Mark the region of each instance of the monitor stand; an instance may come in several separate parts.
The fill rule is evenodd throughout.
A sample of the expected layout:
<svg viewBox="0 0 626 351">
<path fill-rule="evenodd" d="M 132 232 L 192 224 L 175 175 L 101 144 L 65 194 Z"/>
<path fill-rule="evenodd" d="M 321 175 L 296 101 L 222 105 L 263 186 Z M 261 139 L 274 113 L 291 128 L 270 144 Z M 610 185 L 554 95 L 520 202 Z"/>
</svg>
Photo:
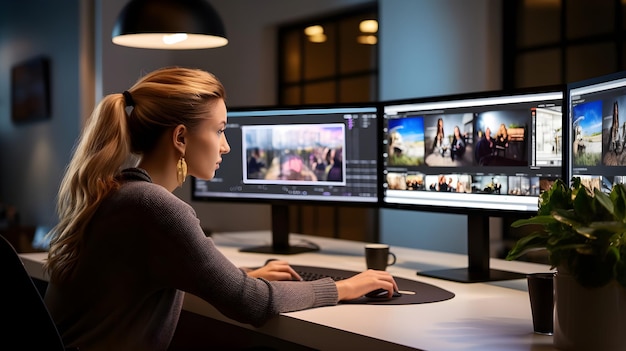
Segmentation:
<svg viewBox="0 0 626 351">
<path fill-rule="evenodd" d="M 272 245 L 252 247 L 240 249 L 240 252 L 264 253 L 288 255 L 314 251 L 318 251 L 319 247 L 309 246 L 302 246 L 290 245 L 289 240 L 289 205 L 285 204 L 271 204 L 272 226 Z"/>
<path fill-rule="evenodd" d="M 525 278 L 526 274 L 492 269 L 490 269 L 489 230 L 489 217 L 485 215 L 475 214 L 467 214 L 468 222 L 467 221 L 468 230 L 468 268 L 449 269 L 417 272 L 418 275 L 459 282 L 466 283 L 497 281 L 519 279 Z"/>
</svg>

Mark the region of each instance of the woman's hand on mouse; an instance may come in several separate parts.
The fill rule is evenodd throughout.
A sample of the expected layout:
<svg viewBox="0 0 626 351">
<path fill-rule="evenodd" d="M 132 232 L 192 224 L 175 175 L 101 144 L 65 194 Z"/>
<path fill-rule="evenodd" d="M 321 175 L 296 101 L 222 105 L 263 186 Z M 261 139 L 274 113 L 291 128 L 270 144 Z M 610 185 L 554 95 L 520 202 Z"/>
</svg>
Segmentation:
<svg viewBox="0 0 626 351">
<path fill-rule="evenodd" d="M 394 290 L 397 291 L 398 287 L 393 277 L 387 271 L 372 270 L 368 270 L 349 278 L 337 281 L 336 284 L 338 292 L 338 300 L 341 301 L 359 298 L 372 291 L 380 288 L 390 291 L 390 297 Z"/>
<path fill-rule="evenodd" d="M 249 271 L 247 274 L 252 277 L 257 278 L 263 278 L 270 281 L 285 280 L 303 280 L 300 276 L 286 261 L 276 260 L 270 260 L 263 266 L 257 269 Z"/>
</svg>

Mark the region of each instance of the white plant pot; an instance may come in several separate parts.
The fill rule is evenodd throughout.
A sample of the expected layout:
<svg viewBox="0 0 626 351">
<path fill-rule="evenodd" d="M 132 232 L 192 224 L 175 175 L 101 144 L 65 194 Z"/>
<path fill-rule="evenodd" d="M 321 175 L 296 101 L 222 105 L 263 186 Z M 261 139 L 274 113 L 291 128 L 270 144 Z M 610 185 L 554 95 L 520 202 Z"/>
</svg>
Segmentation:
<svg viewBox="0 0 626 351">
<path fill-rule="evenodd" d="M 626 341 L 623 336 L 626 331 L 626 289 L 614 281 L 604 286 L 596 288 L 586 288 L 580 285 L 571 275 L 557 271 L 555 279 L 554 346 L 561 350 L 575 351 L 604 350 L 617 351 L 626 350 Z"/>
</svg>

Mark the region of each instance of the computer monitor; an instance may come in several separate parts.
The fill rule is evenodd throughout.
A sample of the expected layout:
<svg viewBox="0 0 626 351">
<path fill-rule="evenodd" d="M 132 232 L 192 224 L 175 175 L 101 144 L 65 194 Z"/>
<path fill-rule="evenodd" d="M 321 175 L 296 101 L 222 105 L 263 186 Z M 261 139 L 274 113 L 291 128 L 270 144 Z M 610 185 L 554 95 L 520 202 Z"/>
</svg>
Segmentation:
<svg viewBox="0 0 626 351">
<path fill-rule="evenodd" d="M 626 107 L 626 72 L 619 72 L 568 84 L 567 89 L 567 97 L 568 123 L 570 134 L 568 165 L 568 177 L 580 177 L 581 181 L 590 189 L 596 188 L 606 192 L 610 192 L 614 184 L 626 183 L 626 176 L 624 170 L 626 163 L 626 117 L 621 117 L 619 111 L 621 107 Z"/>
<path fill-rule="evenodd" d="M 564 86 L 532 89 L 465 94 L 386 102 L 382 103 L 383 116 L 382 205 L 384 207 L 467 214 L 468 220 L 468 268 L 421 272 L 419 274 L 463 282 L 486 281 L 519 278 L 519 274 L 489 269 L 489 216 L 527 216 L 536 215 L 540 193 L 549 188 L 553 181 L 563 175 L 563 130 L 564 120 L 562 111 Z"/>
<path fill-rule="evenodd" d="M 214 178 L 210 181 L 193 179 L 192 199 L 198 201 L 235 201 L 265 203 L 272 205 L 272 245 L 248 248 L 242 251 L 283 254 L 292 254 L 316 250 L 316 246 L 298 246 L 289 244 L 289 204 L 307 204 L 378 207 L 379 203 L 379 134 L 376 103 L 366 104 L 335 104 L 331 105 L 279 107 L 275 106 L 239 108 L 229 108 L 225 135 L 231 147 L 230 153 L 226 154 Z"/>
</svg>

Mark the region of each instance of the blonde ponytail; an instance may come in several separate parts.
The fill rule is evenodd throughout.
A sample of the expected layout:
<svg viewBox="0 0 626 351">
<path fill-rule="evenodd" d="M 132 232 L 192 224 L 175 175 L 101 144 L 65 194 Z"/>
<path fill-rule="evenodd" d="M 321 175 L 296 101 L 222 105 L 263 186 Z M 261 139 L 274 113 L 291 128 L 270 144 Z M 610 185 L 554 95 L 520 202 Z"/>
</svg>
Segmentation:
<svg viewBox="0 0 626 351">
<path fill-rule="evenodd" d="M 113 189 L 117 188 L 116 176 L 130 157 L 130 141 L 128 135 L 124 100 L 122 94 L 113 94 L 104 98 L 93 112 L 78 143 L 73 157 L 67 168 L 58 193 L 57 211 L 59 215 L 60 221 L 52 230 L 52 238 L 49 253 L 49 258 L 44 267 L 49 270 L 53 281 L 65 279 L 71 274 L 71 270 L 79 256 L 84 230 L 103 198 Z"/>
</svg>

